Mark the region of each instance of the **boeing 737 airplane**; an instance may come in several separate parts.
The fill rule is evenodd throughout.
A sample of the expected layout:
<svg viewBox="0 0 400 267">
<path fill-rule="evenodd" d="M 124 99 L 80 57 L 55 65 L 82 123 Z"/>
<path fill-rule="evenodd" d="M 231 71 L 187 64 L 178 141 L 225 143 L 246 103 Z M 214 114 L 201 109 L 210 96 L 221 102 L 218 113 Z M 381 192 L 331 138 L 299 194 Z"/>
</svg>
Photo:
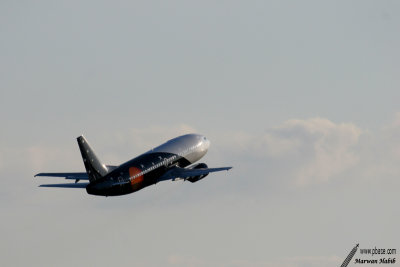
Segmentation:
<svg viewBox="0 0 400 267">
<path fill-rule="evenodd" d="M 88 194 L 104 196 L 115 196 L 127 194 L 134 192 L 161 181 L 170 180 L 187 180 L 193 183 L 202 179 L 212 172 L 228 170 L 233 167 L 210 168 L 204 163 L 193 164 L 204 156 L 207 152 L 210 145 L 210 141 L 205 136 L 197 134 L 187 134 L 170 140 L 163 144 L 145 153 L 118 166 L 112 166 L 103 164 L 97 157 L 91 147 L 83 136 L 79 136 L 77 140 L 86 170 L 86 172 L 56 173 L 39 173 L 34 176 L 43 176 L 60 177 L 75 180 L 75 183 L 59 184 L 48 184 L 40 185 L 40 187 L 86 188 Z M 88 182 L 82 183 L 77 183 L 81 180 L 88 180 Z"/>
</svg>

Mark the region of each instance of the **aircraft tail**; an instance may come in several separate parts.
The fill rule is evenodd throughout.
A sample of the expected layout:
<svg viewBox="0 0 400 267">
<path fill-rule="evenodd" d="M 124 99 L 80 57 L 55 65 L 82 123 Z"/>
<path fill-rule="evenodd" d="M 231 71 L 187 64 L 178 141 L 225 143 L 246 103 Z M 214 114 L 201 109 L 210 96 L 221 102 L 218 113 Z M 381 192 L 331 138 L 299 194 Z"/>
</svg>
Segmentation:
<svg viewBox="0 0 400 267">
<path fill-rule="evenodd" d="M 78 136 L 77 140 L 83 160 L 88 176 L 90 182 L 93 182 L 103 177 L 108 173 L 108 169 L 106 165 L 103 164 L 97 157 L 92 149 L 89 144 L 83 136 Z"/>
</svg>

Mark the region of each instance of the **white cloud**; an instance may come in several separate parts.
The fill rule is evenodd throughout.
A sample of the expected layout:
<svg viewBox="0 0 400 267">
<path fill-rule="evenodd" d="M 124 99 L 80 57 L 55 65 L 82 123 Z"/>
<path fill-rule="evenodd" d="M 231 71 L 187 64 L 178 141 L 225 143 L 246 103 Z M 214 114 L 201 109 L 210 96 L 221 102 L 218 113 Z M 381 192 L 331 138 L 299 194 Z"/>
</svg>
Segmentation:
<svg viewBox="0 0 400 267">
<path fill-rule="evenodd" d="M 400 158 L 400 113 L 396 113 L 392 121 L 385 125 L 378 131 L 374 134 L 369 132 L 363 135 L 362 149 L 360 151 L 363 169 L 362 173 L 364 177 L 375 179 L 380 179 L 388 177 L 395 179 L 400 175 L 400 164 L 399 166 Z"/>
<path fill-rule="evenodd" d="M 363 131 L 353 124 L 348 123 L 336 124 L 326 119 L 320 118 L 314 118 L 305 120 L 289 120 L 278 126 L 270 128 L 262 134 L 237 133 L 227 138 L 222 139 L 227 150 L 234 150 L 233 153 L 237 155 L 241 154 L 245 157 L 255 157 L 257 161 L 263 162 L 273 161 L 278 164 L 282 171 L 291 177 L 293 182 L 299 185 L 306 185 L 312 183 L 326 181 L 357 164 L 360 156 L 357 151 L 357 146 Z"/>
<path fill-rule="evenodd" d="M 319 182 L 328 180 L 332 177 L 342 172 L 358 163 L 359 157 L 354 148 L 358 144 L 359 138 L 362 132 L 359 128 L 352 124 L 336 124 L 326 119 L 316 118 L 305 120 L 289 120 L 282 125 L 269 131 L 266 135 L 268 141 L 266 144 L 271 156 L 291 155 L 297 157 L 302 158 L 301 163 L 295 171 L 296 183 L 303 185 L 314 182 Z M 280 144 L 280 149 L 276 146 Z M 276 140 L 280 142 L 272 142 Z"/>
</svg>

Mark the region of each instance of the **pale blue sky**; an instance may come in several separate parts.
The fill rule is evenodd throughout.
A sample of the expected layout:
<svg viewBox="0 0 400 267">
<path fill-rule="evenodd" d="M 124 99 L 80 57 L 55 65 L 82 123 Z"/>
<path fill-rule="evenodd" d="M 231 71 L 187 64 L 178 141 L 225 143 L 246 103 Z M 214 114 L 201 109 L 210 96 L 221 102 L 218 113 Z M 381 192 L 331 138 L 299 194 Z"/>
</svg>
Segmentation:
<svg viewBox="0 0 400 267">
<path fill-rule="evenodd" d="M 0 6 L 0 156 L 0 206 L 3 213 L 1 249 L 5 254 L 0 261 L 9 266 L 87 266 L 107 266 L 115 262 L 120 266 L 265 266 L 269 267 L 338 266 L 355 244 L 399 248 L 398 225 L 400 138 L 400 77 L 400 5 L 398 1 L 202 1 L 198 3 L 190 1 L 1 1 Z M 204 160 L 211 166 L 234 165 L 233 171 L 210 176 L 198 183 L 162 183 L 127 196 L 107 199 L 85 195 L 85 191 L 42 189 L 33 175 L 40 171 L 81 171 L 83 167 L 75 138 L 83 132 L 101 158 L 108 163 L 118 164 L 174 136 L 194 131 L 207 135 L 213 144 Z"/>
</svg>

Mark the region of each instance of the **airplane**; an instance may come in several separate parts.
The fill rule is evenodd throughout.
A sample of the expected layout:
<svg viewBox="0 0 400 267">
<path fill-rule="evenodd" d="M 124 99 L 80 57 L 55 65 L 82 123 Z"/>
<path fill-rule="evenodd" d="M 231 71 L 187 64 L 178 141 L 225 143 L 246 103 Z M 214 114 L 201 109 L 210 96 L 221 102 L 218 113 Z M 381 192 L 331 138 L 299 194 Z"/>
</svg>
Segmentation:
<svg viewBox="0 0 400 267">
<path fill-rule="evenodd" d="M 84 136 L 77 137 L 77 140 L 84 164 L 86 172 L 46 173 L 39 173 L 34 176 L 39 176 L 58 177 L 75 180 L 75 183 L 57 184 L 45 184 L 39 186 L 41 187 L 80 188 L 86 188 L 87 194 L 102 196 L 118 196 L 132 193 L 159 182 L 169 180 L 186 180 L 193 183 L 205 178 L 209 173 L 232 169 L 232 167 L 209 168 L 205 163 L 200 163 L 194 164 L 206 154 L 210 146 L 210 142 L 204 135 L 196 134 L 187 134 L 172 139 L 159 146 L 124 163 L 118 166 L 106 165 L 102 163 L 96 155 Z M 88 182 L 78 182 L 81 180 L 88 180 Z"/>
</svg>

